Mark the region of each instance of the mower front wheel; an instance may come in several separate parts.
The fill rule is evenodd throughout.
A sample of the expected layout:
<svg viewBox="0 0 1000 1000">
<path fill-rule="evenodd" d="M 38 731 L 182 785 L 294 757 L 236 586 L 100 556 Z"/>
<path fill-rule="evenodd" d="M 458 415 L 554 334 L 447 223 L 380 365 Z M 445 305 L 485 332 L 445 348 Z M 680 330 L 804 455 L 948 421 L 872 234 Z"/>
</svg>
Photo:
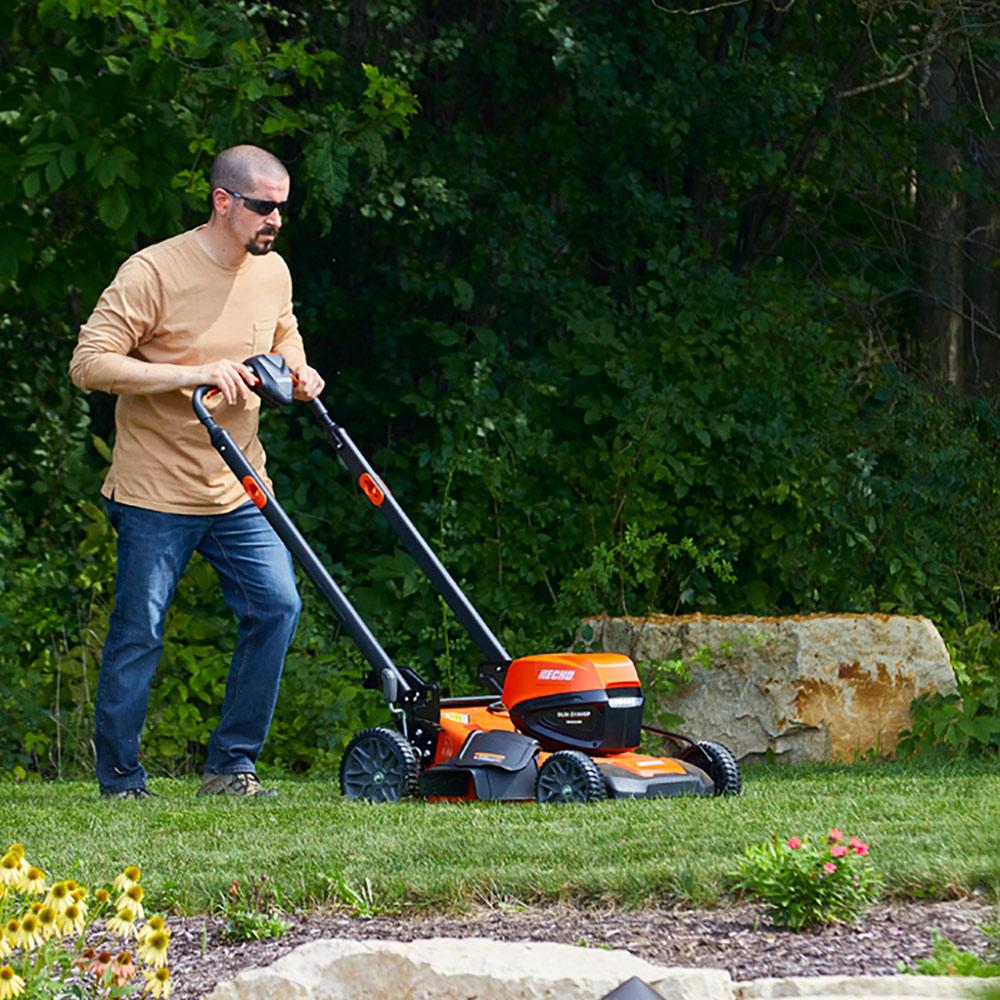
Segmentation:
<svg viewBox="0 0 1000 1000">
<path fill-rule="evenodd" d="M 541 766 L 536 782 L 536 798 L 538 802 L 589 802 L 603 800 L 608 796 L 603 778 L 593 760 L 584 753 L 574 750 L 562 750 L 551 754 Z"/>
<path fill-rule="evenodd" d="M 421 767 L 417 752 L 402 734 L 386 727 L 375 727 L 363 731 L 353 738 L 344 752 L 339 771 L 340 789 L 345 798 L 375 802 L 397 801 L 415 796 L 418 792 Z"/>
</svg>

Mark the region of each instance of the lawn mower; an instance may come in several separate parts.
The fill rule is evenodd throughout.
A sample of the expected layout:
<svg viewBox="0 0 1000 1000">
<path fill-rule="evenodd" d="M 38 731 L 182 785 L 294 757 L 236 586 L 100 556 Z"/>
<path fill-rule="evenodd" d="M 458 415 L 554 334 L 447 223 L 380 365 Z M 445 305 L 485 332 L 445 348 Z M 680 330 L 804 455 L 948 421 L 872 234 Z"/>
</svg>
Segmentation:
<svg viewBox="0 0 1000 1000">
<path fill-rule="evenodd" d="M 204 402 L 215 387 L 202 385 L 194 391 L 192 405 L 217 450 L 332 609 L 371 667 L 363 686 L 381 691 L 395 724 L 364 729 L 349 742 L 342 759 L 339 776 L 341 791 L 346 798 L 388 802 L 415 796 L 448 800 L 595 801 L 600 799 L 739 794 L 741 783 L 739 767 L 729 750 L 714 741 L 698 741 L 642 724 L 644 696 L 632 659 L 619 653 L 545 653 L 512 658 L 424 539 L 343 427 L 336 425 L 318 398 L 308 404 L 330 443 L 367 498 L 389 524 L 484 655 L 477 674 L 487 693 L 481 696 L 447 697 L 407 666 L 394 663 L 226 430 L 218 426 Z M 254 390 L 265 403 L 283 407 L 293 403 L 295 379 L 282 357 L 273 355 L 257 355 L 244 362 L 256 378 Z M 674 740 L 684 749 L 676 756 L 637 754 L 643 729 Z"/>
</svg>

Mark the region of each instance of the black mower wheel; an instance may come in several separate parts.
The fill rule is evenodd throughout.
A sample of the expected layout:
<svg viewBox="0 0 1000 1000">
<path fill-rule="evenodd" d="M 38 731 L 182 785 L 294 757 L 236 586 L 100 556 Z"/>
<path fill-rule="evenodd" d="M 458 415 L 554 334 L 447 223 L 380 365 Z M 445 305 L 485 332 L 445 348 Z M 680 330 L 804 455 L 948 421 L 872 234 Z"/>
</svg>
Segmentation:
<svg viewBox="0 0 1000 1000">
<path fill-rule="evenodd" d="M 574 750 L 561 750 L 550 755 L 541 767 L 536 782 L 536 798 L 538 802 L 589 802 L 603 800 L 608 796 L 603 778 L 593 760 L 584 753 Z"/>
<path fill-rule="evenodd" d="M 396 731 L 385 727 L 375 727 L 363 731 L 355 736 L 347 746 L 340 765 L 339 777 L 341 793 L 348 799 L 376 802 L 397 801 L 415 796 L 418 792 L 421 767 L 417 752 L 405 737 Z"/>
<path fill-rule="evenodd" d="M 714 784 L 716 796 L 740 794 L 742 781 L 740 769 L 731 751 L 724 745 L 710 741 L 699 741 L 696 745 L 706 760 L 703 764 L 696 760 L 691 761 L 699 764 L 707 771 Z"/>
</svg>

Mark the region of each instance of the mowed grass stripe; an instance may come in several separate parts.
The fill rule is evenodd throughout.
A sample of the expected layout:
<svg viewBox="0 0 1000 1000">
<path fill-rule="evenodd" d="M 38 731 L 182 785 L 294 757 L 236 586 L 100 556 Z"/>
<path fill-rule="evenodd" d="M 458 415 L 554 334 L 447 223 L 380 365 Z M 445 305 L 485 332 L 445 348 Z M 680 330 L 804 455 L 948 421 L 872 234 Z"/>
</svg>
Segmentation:
<svg viewBox="0 0 1000 1000">
<path fill-rule="evenodd" d="M 746 769 L 744 794 L 737 798 L 616 801 L 577 806 L 542 806 L 532 803 L 407 803 L 379 805 L 343 801 L 331 779 L 274 780 L 281 799 L 261 802 L 195 798 L 196 780 L 154 779 L 149 783 L 158 798 L 147 802 L 103 802 L 90 782 L 4 783 L 0 789 L 0 843 L 23 842 L 30 858 L 53 877 L 73 877 L 90 886 L 109 881 L 127 863 L 139 864 L 153 904 L 186 914 L 209 912 L 222 904 L 233 879 L 249 880 L 264 873 L 289 908 L 351 904 L 359 894 L 372 909 L 453 909 L 485 904 L 523 905 L 558 902 L 639 908 L 656 904 L 714 906 L 731 899 L 732 876 L 745 847 L 771 837 L 822 837 L 834 825 L 871 843 L 871 861 L 884 873 L 890 897 L 902 899 L 982 893 L 994 899 L 1000 888 L 1000 771 L 995 763 L 966 761 L 934 765 L 864 762 L 850 766 L 772 766 Z"/>
</svg>

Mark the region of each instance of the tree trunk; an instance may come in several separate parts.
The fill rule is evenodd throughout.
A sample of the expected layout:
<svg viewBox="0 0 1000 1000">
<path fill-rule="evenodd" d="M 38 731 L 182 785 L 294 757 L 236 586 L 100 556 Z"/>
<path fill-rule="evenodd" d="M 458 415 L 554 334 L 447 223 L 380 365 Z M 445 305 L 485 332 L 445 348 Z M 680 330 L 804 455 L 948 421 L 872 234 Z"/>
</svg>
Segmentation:
<svg viewBox="0 0 1000 1000">
<path fill-rule="evenodd" d="M 922 150 L 923 167 L 917 195 L 918 250 L 921 300 L 918 311 L 917 328 L 925 362 L 932 377 L 964 389 L 965 350 L 963 241 L 965 226 L 964 198 L 955 188 L 954 181 L 961 167 L 960 149 L 951 132 L 957 122 L 959 93 L 955 54 L 946 49 L 933 54 L 927 83 L 924 116 L 927 137 Z"/>
<path fill-rule="evenodd" d="M 1000 377 L 1000 335 L 997 330 L 1000 306 L 1000 204 L 969 195 L 966 207 L 966 270 L 965 291 L 968 304 L 966 386 L 973 391 L 982 391 L 991 386 L 995 394 Z M 987 190 L 997 190 L 1000 185 L 1000 137 L 994 130 L 1000 117 L 1000 87 L 995 66 L 968 63 L 964 73 L 964 101 L 980 121 L 986 119 L 987 129 L 968 130 L 966 145 L 966 159 L 982 173 Z"/>
</svg>

